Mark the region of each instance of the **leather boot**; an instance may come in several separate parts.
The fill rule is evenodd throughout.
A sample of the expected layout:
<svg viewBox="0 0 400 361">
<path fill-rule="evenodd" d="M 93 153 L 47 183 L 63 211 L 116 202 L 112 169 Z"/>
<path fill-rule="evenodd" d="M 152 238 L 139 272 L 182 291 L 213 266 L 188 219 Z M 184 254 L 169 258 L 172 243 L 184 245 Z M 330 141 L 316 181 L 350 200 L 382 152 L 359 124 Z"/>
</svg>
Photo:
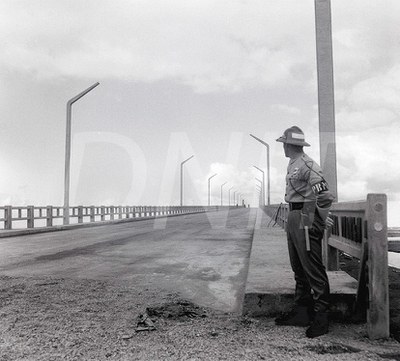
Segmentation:
<svg viewBox="0 0 400 361">
<path fill-rule="evenodd" d="M 326 312 L 317 312 L 314 317 L 314 319 L 311 325 L 307 330 L 305 335 L 309 338 L 314 338 L 325 334 L 329 332 L 329 320 L 328 313 Z"/>
<path fill-rule="evenodd" d="M 296 306 L 288 313 L 278 317 L 274 320 L 276 325 L 295 326 L 305 327 L 310 325 L 311 319 L 310 315 L 309 308 L 305 306 Z"/>
</svg>

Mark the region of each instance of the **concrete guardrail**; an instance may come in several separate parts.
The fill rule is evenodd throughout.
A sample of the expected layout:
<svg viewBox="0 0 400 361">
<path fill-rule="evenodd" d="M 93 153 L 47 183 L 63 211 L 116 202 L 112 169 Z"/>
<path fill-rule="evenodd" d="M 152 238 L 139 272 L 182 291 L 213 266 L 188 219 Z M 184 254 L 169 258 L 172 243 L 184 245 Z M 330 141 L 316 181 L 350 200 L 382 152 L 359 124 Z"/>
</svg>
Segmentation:
<svg viewBox="0 0 400 361">
<path fill-rule="evenodd" d="M 75 224 L 80 224 L 133 219 L 143 219 L 156 217 L 180 215 L 191 213 L 200 213 L 210 211 L 217 211 L 224 208 L 230 208 L 227 206 L 165 206 L 77 206 L 69 208 L 70 214 L 70 219 L 75 220 Z M 7 205 L 0 208 L 0 230 L 13 230 L 16 223 L 20 225 L 19 229 L 33 229 L 37 227 L 39 223 L 45 223 L 38 227 L 53 228 L 56 225 L 57 220 L 61 220 L 60 224 L 62 224 L 63 214 L 63 206 L 15 206 Z"/>
</svg>

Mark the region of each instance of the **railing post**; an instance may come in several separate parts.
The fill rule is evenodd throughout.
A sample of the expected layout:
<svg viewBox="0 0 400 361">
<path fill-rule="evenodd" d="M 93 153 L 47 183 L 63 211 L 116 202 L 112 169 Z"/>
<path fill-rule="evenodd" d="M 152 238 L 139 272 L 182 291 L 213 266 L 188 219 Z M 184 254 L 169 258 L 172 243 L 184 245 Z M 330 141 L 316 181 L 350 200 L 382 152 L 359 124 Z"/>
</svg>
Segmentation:
<svg viewBox="0 0 400 361">
<path fill-rule="evenodd" d="M 330 271 L 336 271 L 340 269 L 339 254 L 339 250 L 334 247 L 328 245 L 327 250 L 327 270 Z"/>
<path fill-rule="evenodd" d="M 328 271 L 336 271 L 340 269 L 339 258 L 339 252 L 336 248 L 329 245 L 327 240 L 326 249 L 326 262 L 327 262 L 325 266 Z M 339 238 L 342 239 L 341 217 L 338 217 Z"/>
<path fill-rule="evenodd" d="M 34 206 L 27 206 L 27 228 L 34 228 Z"/>
<path fill-rule="evenodd" d="M 66 225 L 70 223 L 70 207 L 63 207 L 63 224 Z"/>
<path fill-rule="evenodd" d="M 10 205 L 8 205 L 4 207 L 4 219 L 5 217 L 4 225 L 4 229 L 9 230 L 13 229 L 12 228 L 12 206 Z"/>
<path fill-rule="evenodd" d="M 53 225 L 53 206 L 49 205 L 46 208 L 46 226 L 48 227 L 52 227 Z"/>
<path fill-rule="evenodd" d="M 78 223 L 83 223 L 83 206 L 78 206 Z"/>
<path fill-rule="evenodd" d="M 95 222 L 95 208 L 94 206 L 90 206 L 90 222 Z"/>
<path fill-rule="evenodd" d="M 368 194 L 367 199 L 367 203 L 366 216 L 368 224 L 367 236 L 368 238 L 368 267 L 369 301 L 369 307 L 367 313 L 367 326 L 369 338 L 373 339 L 388 338 L 390 334 L 389 331 L 389 297 L 388 274 L 388 255 L 387 232 L 387 198 L 385 194 Z"/>
</svg>

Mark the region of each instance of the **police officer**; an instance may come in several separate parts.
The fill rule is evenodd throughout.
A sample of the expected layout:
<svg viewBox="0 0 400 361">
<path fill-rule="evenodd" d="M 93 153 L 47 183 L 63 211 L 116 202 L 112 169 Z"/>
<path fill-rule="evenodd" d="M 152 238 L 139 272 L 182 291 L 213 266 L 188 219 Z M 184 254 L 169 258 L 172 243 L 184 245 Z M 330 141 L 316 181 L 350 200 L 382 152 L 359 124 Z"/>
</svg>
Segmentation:
<svg viewBox="0 0 400 361">
<path fill-rule="evenodd" d="M 295 292 L 295 305 L 290 313 L 280 316 L 275 321 L 277 325 L 309 326 L 306 332 L 307 337 L 313 338 L 327 333 L 329 325 L 328 319 L 329 293 L 329 283 L 325 268 L 322 262 L 322 248 L 321 243 L 330 207 L 334 198 L 330 192 L 322 171 L 319 165 L 303 152 L 303 146 L 310 146 L 305 140 L 303 131 L 296 125 L 286 130 L 277 141 L 282 142 L 286 158 L 290 158 L 286 178 L 286 189 L 285 200 L 289 205 L 289 211 L 287 225 L 287 236 L 290 261 L 296 283 Z"/>
</svg>

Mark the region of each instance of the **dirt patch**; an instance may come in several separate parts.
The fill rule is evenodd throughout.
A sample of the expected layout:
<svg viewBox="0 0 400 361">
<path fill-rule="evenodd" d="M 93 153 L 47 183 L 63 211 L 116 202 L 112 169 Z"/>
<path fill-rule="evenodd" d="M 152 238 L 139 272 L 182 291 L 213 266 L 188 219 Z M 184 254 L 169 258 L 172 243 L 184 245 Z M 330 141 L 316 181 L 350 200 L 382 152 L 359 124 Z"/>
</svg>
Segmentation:
<svg viewBox="0 0 400 361">
<path fill-rule="evenodd" d="M 207 317 L 207 310 L 196 305 L 186 300 L 178 299 L 173 302 L 163 304 L 150 307 L 147 308 L 147 314 L 151 317 L 175 319 L 176 320 L 185 320 L 190 318 L 203 317 Z"/>
<path fill-rule="evenodd" d="M 73 279 L 44 277 L 37 278 L 0 276 L 0 360 L 5 361 L 47 361 L 58 360 L 79 361 L 94 360 L 98 361 L 165 360 L 291 360 L 324 361 L 333 360 L 334 353 L 339 353 L 340 361 L 381 360 L 380 355 L 395 354 L 399 346 L 390 341 L 371 341 L 366 338 L 365 325 L 354 325 L 332 324 L 330 334 L 312 340 L 305 338 L 305 329 L 294 327 L 277 327 L 271 318 L 254 319 L 235 314 L 219 312 L 209 308 L 199 306 L 174 294 L 148 283 L 133 281 Z M 363 351 L 349 353 L 349 346 Z M 137 332 L 138 326 L 148 329 Z M 147 322 L 147 315 L 152 321 Z"/>
<path fill-rule="evenodd" d="M 318 354 L 335 354 L 352 353 L 356 353 L 362 351 L 359 349 L 354 348 L 346 345 L 336 344 L 330 344 L 326 345 L 314 345 L 307 347 L 310 351 L 316 352 Z"/>
</svg>

